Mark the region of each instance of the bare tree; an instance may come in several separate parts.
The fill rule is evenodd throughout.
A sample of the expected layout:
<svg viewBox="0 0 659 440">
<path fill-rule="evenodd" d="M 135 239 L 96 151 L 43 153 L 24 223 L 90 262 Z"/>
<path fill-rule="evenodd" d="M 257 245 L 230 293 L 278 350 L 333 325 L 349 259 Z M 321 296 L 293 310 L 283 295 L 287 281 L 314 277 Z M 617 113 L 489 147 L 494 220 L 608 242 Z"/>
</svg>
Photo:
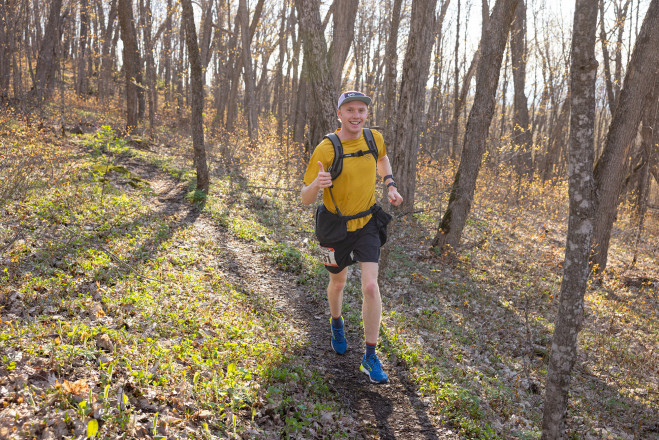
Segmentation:
<svg viewBox="0 0 659 440">
<path fill-rule="evenodd" d="M 657 98 L 659 94 L 659 75 L 656 78 L 652 93 L 648 94 L 644 108 L 641 130 L 641 140 L 637 162 L 639 163 L 634 167 L 633 175 L 636 175 L 636 207 L 635 211 L 637 223 L 637 228 L 634 246 L 634 254 L 631 265 L 636 265 L 638 253 L 638 248 L 643 232 L 648 205 L 648 201 L 651 179 L 651 167 L 653 156 L 653 146 L 659 145 L 659 107 L 659 101 Z"/>
<path fill-rule="evenodd" d="M 85 69 L 86 62 L 88 58 L 88 53 L 89 25 L 90 21 L 89 16 L 89 0 L 80 0 L 80 28 L 79 43 L 76 90 L 77 94 L 82 97 L 87 94 L 89 86 L 89 81 Z"/>
<path fill-rule="evenodd" d="M 425 106 L 426 85 L 429 73 L 430 59 L 436 26 L 436 0 L 423 1 L 419 0 L 414 0 L 412 4 L 412 11 L 407 49 L 404 60 L 399 99 L 396 111 L 398 117 L 394 122 L 394 138 L 389 141 L 392 159 L 393 171 L 399 183 L 399 191 L 404 200 L 403 204 L 398 208 L 404 210 L 413 208 L 416 185 L 416 170 L 419 145 L 419 134 L 424 120 L 417 115 Z"/>
<path fill-rule="evenodd" d="M 526 78 L 526 9 L 524 0 L 520 0 L 512 26 L 510 44 L 514 88 L 513 115 L 513 143 L 516 155 L 516 161 L 518 172 L 524 175 L 529 175 L 533 172 L 532 153 L 532 136 L 529 117 L 526 93 L 525 94 Z"/>
<path fill-rule="evenodd" d="M 162 60 L 161 67 L 164 74 L 165 106 L 171 99 L 171 95 L 172 87 L 171 89 L 172 77 L 172 65 L 171 60 L 172 50 L 171 39 L 173 35 L 172 17 L 170 13 L 173 9 L 172 0 L 167 0 L 167 15 L 164 24 L 164 33 L 163 44 L 161 54 Z"/>
<path fill-rule="evenodd" d="M 327 57 L 327 45 L 322 31 L 323 27 L 320 19 L 319 0 L 296 0 L 295 4 L 298 14 L 300 34 L 304 49 L 304 63 L 307 69 L 306 74 L 308 81 L 307 96 L 304 97 L 310 110 L 309 133 L 309 143 L 316 146 L 325 134 L 333 129 L 335 125 L 336 115 L 335 110 L 336 90 L 334 90 Z"/>
<path fill-rule="evenodd" d="M 245 112 L 248 125 L 248 134 L 251 141 L 258 142 L 258 121 L 257 110 L 255 100 L 255 89 L 252 60 L 250 48 L 249 15 L 247 9 L 246 0 L 240 0 L 238 13 L 240 18 L 241 36 L 243 76 L 245 87 Z"/>
<path fill-rule="evenodd" d="M 229 93 L 229 97 L 227 103 L 227 116 L 225 126 L 227 130 L 233 130 L 237 114 L 237 106 L 230 104 L 238 101 L 238 90 L 240 74 L 243 68 L 244 51 L 236 51 L 234 58 L 233 68 L 231 76 L 231 85 Z M 251 24 L 247 33 L 250 46 L 264 5 L 264 0 L 258 0 L 254 12 Z M 233 43 L 233 47 L 237 47 L 238 36 L 241 25 L 240 20 L 242 14 L 236 14 L 234 32 L 236 39 Z M 242 37 L 245 33 L 241 33 L 241 45 L 242 43 Z"/>
<path fill-rule="evenodd" d="M 636 136 L 641 118 L 644 96 L 652 91 L 652 87 L 659 63 L 659 0 L 652 0 L 649 6 L 634 48 L 617 104 L 614 116 L 609 128 L 603 152 L 596 164 L 594 174 L 596 185 L 597 209 L 594 227 L 594 239 L 591 263 L 596 270 L 601 272 L 606 268 L 611 231 L 616 215 L 625 163 L 633 140 Z"/>
<path fill-rule="evenodd" d="M 109 92 L 108 85 L 110 81 L 112 65 L 111 48 L 113 49 L 112 42 L 112 36 L 115 28 L 114 27 L 117 15 L 117 0 L 111 0 L 110 9 L 108 16 L 107 25 L 103 24 L 101 55 L 101 62 L 100 73 L 98 81 L 98 94 L 100 100 L 104 100 L 107 96 Z M 103 6 L 99 0 L 98 5 L 99 12 L 103 10 Z"/>
<path fill-rule="evenodd" d="M 282 2 L 279 33 L 278 53 L 279 57 L 275 70 L 274 85 L 274 92 L 273 113 L 277 115 L 277 138 L 282 141 L 284 130 L 284 75 L 283 70 L 286 51 L 286 45 L 288 38 L 288 34 L 286 31 L 288 2 Z"/>
<path fill-rule="evenodd" d="M 131 130 L 136 128 L 143 114 L 140 110 L 140 99 L 142 84 L 141 64 L 140 55 L 137 43 L 137 37 L 133 13 L 133 9 L 132 0 L 118 0 L 119 19 L 123 44 L 123 58 L 126 84 L 125 89 L 126 89 L 127 129 Z"/>
<path fill-rule="evenodd" d="M 589 269 L 588 260 L 592 238 L 594 207 L 593 163 L 594 159 L 595 89 L 597 66 L 594 49 L 597 24 L 597 0 L 577 0 L 574 15 L 571 60 L 571 97 L 569 172 L 569 217 L 563 277 L 558 311 L 550 355 L 543 412 L 542 440 L 557 440 L 565 438 L 565 422 L 570 379 L 577 352 L 577 337 L 583 320 L 584 296 L 587 285 Z"/>
<path fill-rule="evenodd" d="M 599 0 L 600 18 L 600 40 L 602 49 L 604 74 L 607 96 L 607 100 L 609 108 L 611 114 L 613 114 L 615 109 L 616 98 L 614 93 L 611 75 L 610 58 L 608 47 L 609 41 L 605 26 L 605 15 L 604 0 Z"/>
<path fill-rule="evenodd" d="M 341 75 L 345 61 L 353 41 L 355 20 L 357 13 L 359 2 L 358 0 L 335 0 L 333 4 L 333 32 L 332 41 L 328 51 L 328 62 L 333 83 L 334 90 L 337 91 L 341 88 Z"/>
<path fill-rule="evenodd" d="M 208 193 L 209 187 L 209 177 L 204 143 L 203 120 L 203 83 L 202 76 L 203 72 L 197 37 L 191 0 L 180 0 L 183 11 L 182 19 L 185 30 L 185 35 L 190 63 L 191 103 L 191 127 L 193 142 L 194 154 L 194 158 L 197 174 L 197 189 Z"/>
<path fill-rule="evenodd" d="M 13 35 L 13 31 L 11 25 L 12 21 L 11 4 L 4 2 L 0 2 L 0 99 L 7 98 L 8 96 L 8 92 L 11 69 L 11 60 L 10 39 Z"/>
<path fill-rule="evenodd" d="M 471 206 L 477 178 L 485 148 L 488 130 L 494 113 L 496 89 L 499 79 L 503 55 L 506 45 L 508 35 L 515 12 L 519 0 L 496 0 L 487 28 L 482 37 L 480 45 L 482 53 L 478 70 L 476 91 L 472 108 L 469 115 L 465 132 L 462 155 L 449 198 L 449 203 L 432 244 L 433 250 L 446 253 L 457 248 Z"/>
<path fill-rule="evenodd" d="M 53 83 L 56 69 L 59 62 L 58 57 L 58 47 L 61 41 L 62 29 L 62 22 L 63 18 L 60 14 L 62 5 L 62 0 L 53 0 L 51 7 L 47 24 L 45 29 L 42 43 L 38 58 L 34 83 L 31 94 L 38 102 L 48 95 Z"/>
<path fill-rule="evenodd" d="M 386 122 L 385 129 L 385 139 L 393 139 L 394 111 L 397 93 L 396 88 L 396 82 L 397 72 L 396 65 L 398 60 L 397 53 L 398 37 L 401 15 L 402 0 L 394 0 L 393 8 L 391 14 L 391 20 L 385 52 L 385 69 L 384 88 L 385 104 L 384 113 Z"/>
</svg>

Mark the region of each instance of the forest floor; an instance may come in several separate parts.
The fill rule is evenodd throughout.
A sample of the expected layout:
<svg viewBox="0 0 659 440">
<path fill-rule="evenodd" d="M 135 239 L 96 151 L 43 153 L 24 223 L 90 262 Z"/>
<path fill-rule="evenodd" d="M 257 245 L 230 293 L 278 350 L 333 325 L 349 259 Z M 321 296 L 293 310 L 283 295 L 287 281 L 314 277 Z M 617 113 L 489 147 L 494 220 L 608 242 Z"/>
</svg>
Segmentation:
<svg viewBox="0 0 659 440">
<path fill-rule="evenodd" d="M 565 196 L 528 190 L 484 196 L 481 188 L 467 230 L 461 256 L 452 266 L 441 263 L 426 250 L 436 216 L 430 209 L 398 222 L 385 271 L 381 360 L 392 381 L 386 386 L 371 385 L 358 369 L 363 347 L 358 269 L 351 269 L 343 308 L 350 348 L 346 356 L 337 356 L 329 346 L 329 314 L 324 291 L 326 279 L 312 234 L 310 210 L 298 206 L 298 179 L 287 180 L 276 167 L 258 176 L 249 170 L 283 163 L 280 157 L 248 150 L 253 159 L 220 160 L 222 148 L 209 149 L 213 183 L 208 198 L 191 191 L 190 148 L 175 148 L 178 138 L 157 144 L 118 136 L 109 128 L 89 127 L 86 134 L 63 138 L 47 128 L 36 134 L 12 118 L 5 118 L 2 127 L 5 183 L 1 209 L 0 241 L 0 438 L 287 438 L 441 439 L 468 438 L 538 438 L 547 358 L 560 283 L 565 213 Z M 659 439 L 659 270 L 657 217 L 650 215 L 642 238 L 634 248 L 633 229 L 617 223 L 609 274 L 587 292 L 586 316 L 570 399 L 568 428 L 571 438 Z M 442 182 L 427 179 L 427 187 L 443 187 Z"/>
</svg>

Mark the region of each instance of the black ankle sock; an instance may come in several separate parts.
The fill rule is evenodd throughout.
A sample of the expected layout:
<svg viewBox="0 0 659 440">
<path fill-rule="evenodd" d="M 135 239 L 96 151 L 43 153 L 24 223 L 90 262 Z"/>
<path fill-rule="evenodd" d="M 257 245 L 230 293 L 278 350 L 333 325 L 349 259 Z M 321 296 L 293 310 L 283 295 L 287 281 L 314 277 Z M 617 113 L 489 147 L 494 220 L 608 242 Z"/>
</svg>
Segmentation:
<svg viewBox="0 0 659 440">
<path fill-rule="evenodd" d="M 373 345 L 367 343 L 365 344 L 366 348 L 365 355 L 367 357 L 371 355 L 375 355 L 375 350 L 376 346 L 375 344 Z"/>
<path fill-rule="evenodd" d="M 343 320 L 340 318 L 342 317 L 336 318 L 332 317 L 332 324 L 331 322 L 332 327 L 336 328 L 338 329 L 343 328 Z"/>
</svg>

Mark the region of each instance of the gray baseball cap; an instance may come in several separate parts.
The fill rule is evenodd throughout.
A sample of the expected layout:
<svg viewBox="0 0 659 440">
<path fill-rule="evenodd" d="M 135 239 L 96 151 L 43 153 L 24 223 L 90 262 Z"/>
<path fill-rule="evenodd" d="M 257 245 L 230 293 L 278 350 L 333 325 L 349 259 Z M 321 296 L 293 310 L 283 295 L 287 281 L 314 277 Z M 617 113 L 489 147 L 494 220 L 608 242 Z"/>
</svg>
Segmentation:
<svg viewBox="0 0 659 440">
<path fill-rule="evenodd" d="M 364 94 L 360 92 L 354 91 L 349 91 L 341 94 L 338 100 L 337 109 L 341 107 L 344 104 L 353 101 L 359 101 L 363 102 L 367 105 L 370 105 L 371 101 L 371 98 Z"/>
</svg>

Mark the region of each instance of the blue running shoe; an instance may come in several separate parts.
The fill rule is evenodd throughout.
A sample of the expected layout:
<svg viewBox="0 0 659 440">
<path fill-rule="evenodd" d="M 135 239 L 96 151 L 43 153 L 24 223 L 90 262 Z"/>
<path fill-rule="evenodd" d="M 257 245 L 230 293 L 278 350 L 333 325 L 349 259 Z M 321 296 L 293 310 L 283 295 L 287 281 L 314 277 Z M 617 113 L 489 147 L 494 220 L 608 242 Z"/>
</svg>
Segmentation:
<svg viewBox="0 0 659 440">
<path fill-rule="evenodd" d="M 374 354 L 369 356 L 364 355 L 362 362 L 360 366 L 360 371 L 368 375 L 371 382 L 378 384 L 383 384 L 388 383 L 388 376 L 383 370 L 377 355 Z"/>
<path fill-rule="evenodd" d="M 336 328 L 332 326 L 331 321 L 332 323 L 332 319 L 330 316 L 330 323 L 332 335 L 331 340 L 331 345 L 336 353 L 341 355 L 345 353 L 347 349 L 347 341 L 345 335 L 344 328 Z M 343 325 L 343 317 L 341 317 L 341 322 Z"/>
</svg>

